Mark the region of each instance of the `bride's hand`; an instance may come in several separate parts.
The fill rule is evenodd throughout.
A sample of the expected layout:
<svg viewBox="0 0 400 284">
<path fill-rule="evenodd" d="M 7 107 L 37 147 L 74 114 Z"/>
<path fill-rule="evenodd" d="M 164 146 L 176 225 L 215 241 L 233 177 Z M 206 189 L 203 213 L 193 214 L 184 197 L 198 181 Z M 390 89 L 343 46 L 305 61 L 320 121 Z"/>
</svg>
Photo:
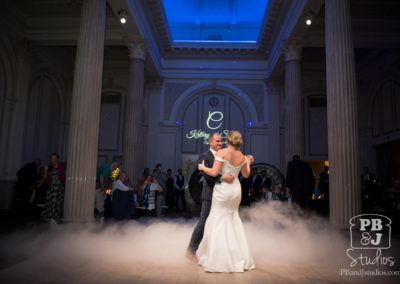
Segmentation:
<svg viewBox="0 0 400 284">
<path fill-rule="evenodd" d="M 250 162 L 250 163 L 254 162 L 254 157 L 252 155 L 248 155 L 245 157 L 247 157 Z"/>
<path fill-rule="evenodd" d="M 198 170 L 200 170 L 200 171 L 204 169 L 205 168 L 205 164 L 204 159 L 201 164 L 198 164 Z"/>
</svg>

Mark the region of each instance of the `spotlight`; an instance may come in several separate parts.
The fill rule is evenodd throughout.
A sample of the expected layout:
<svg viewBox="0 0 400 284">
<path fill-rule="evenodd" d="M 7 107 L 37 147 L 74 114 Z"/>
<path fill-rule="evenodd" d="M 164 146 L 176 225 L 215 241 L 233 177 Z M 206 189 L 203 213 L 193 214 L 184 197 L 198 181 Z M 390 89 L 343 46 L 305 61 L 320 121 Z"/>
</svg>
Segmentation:
<svg viewBox="0 0 400 284">
<path fill-rule="evenodd" d="M 313 18 L 314 15 L 312 11 L 308 11 L 305 15 L 305 18 L 304 18 L 306 25 L 310 26 L 312 24 Z"/>
<path fill-rule="evenodd" d="M 249 123 L 248 121 L 248 125 L 251 126 L 254 124 L 250 121 Z"/>
<path fill-rule="evenodd" d="M 127 20 L 127 12 L 124 10 L 120 10 L 119 13 L 120 20 L 121 24 L 125 24 Z"/>
</svg>

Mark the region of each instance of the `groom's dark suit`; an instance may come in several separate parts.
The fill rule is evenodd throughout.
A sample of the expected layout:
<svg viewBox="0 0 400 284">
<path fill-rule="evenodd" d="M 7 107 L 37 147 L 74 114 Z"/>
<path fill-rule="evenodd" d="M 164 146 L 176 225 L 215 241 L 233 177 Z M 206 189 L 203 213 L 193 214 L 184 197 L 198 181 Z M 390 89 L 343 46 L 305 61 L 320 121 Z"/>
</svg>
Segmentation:
<svg viewBox="0 0 400 284">
<path fill-rule="evenodd" d="M 194 230 L 188 247 L 188 251 L 193 254 L 195 254 L 202 239 L 204 231 L 204 227 L 211 208 L 211 204 L 213 189 L 214 185 L 221 182 L 221 173 L 216 177 L 212 177 L 207 175 L 203 172 L 203 177 L 204 177 L 203 181 L 202 194 L 202 205 L 200 217 L 198 222 Z M 205 167 L 212 168 L 215 158 L 213 153 L 209 150 L 199 155 L 199 162 L 205 161 Z"/>
</svg>

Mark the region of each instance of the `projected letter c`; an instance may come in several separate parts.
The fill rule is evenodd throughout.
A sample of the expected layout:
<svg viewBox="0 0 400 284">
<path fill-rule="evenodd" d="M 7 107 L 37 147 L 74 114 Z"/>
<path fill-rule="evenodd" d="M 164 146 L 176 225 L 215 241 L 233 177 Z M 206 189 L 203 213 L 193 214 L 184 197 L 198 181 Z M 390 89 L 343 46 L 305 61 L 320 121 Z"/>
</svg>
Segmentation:
<svg viewBox="0 0 400 284">
<path fill-rule="evenodd" d="M 208 117 L 206 122 L 209 129 L 218 129 L 222 124 L 221 120 L 223 119 L 223 113 L 219 111 L 209 112 Z M 221 122 L 215 127 L 212 127 L 210 124 L 210 120 L 212 122 Z"/>
</svg>

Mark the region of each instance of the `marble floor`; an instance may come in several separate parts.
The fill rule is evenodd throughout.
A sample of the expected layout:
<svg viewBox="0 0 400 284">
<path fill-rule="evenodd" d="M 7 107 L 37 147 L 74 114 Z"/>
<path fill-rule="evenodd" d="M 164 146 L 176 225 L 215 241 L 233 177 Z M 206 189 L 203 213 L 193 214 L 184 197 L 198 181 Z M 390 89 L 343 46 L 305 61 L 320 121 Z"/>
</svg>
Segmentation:
<svg viewBox="0 0 400 284">
<path fill-rule="evenodd" d="M 351 283 L 399 283 L 399 276 L 380 276 L 376 277 L 366 276 L 362 277 L 358 276 L 340 276 L 340 269 L 332 269 L 332 267 L 327 267 L 312 265 L 305 263 L 301 263 L 288 265 L 280 264 L 268 264 L 258 263 L 256 269 L 242 273 L 205 273 L 202 268 L 193 264 L 189 264 L 178 266 L 162 265 L 158 265 L 154 263 L 127 263 L 124 265 L 98 265 L 97 270 L 93 270 L 90 263 L 86 265 L 80 263 L 75 265 L 63 266 L 62 262 L 49 262 L 35 268 L 28 268 L 21 264 L 16 267 L 10 267 L 0 271 L 0 279 L 1 283 L 147 283 L 151 284 L 156 283 L 235 283 Z M 24 272 L 20 273 L 23 267 Z"/>
</svg>

